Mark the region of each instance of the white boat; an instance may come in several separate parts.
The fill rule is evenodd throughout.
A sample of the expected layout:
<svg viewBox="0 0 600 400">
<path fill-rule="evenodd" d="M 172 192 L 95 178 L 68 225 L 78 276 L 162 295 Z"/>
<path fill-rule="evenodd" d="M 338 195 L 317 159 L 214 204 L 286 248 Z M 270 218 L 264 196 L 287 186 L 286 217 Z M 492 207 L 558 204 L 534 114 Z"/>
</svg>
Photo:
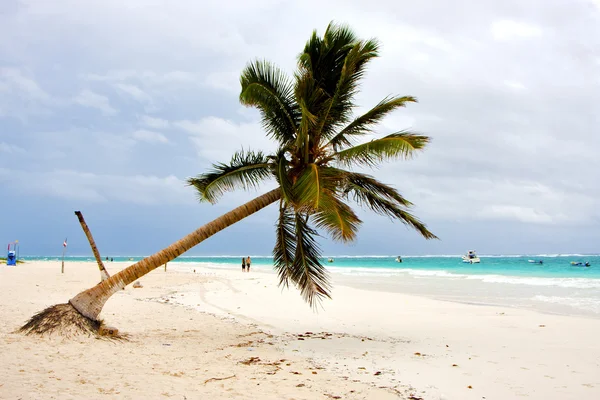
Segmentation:
<svg viewBox="0 0 600 400">
<path fill-rule="evenodd" d="M 475 263 L 479 263 L 481 262 L 479 257 L 476 254 L 474 250 L 469 250 L 467 254 L 462 256 L 462 262 L 464 263 L 468 263 L 472 264 Z"/>
</svg>

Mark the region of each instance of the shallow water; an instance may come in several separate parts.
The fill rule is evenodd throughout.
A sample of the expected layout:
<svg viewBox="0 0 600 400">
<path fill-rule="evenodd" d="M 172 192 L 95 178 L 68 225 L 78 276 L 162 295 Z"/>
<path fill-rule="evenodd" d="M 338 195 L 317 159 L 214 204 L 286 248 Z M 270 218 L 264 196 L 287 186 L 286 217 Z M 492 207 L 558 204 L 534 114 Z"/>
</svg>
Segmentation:
<svg viewBox="0 0 600 400">
<path fill-rule="evenodd" d="M 481 264 L 463 264 L 460 256 L 403 256 L 402 264 L 395 261 L 396 256 L 334 256 L 332 263 L 326 258 L 322 261 L 332 273 L 334 283 L 372 290 L 400 292 L 475 304 L 491 304 L 524 308 L 554 313 L 600 317 L 600 255 L 551 255 L 481 256 Z M 218 257 L 179 257 L 168 268 L 189 272 L 196 266 L 220 269 L 241 269 L 241 256 L 222 256 Z M 252 256 L 252 268 L 264 271 L 272 271 L 272 257 Z M 66 257 L 64 261 L 94 261 L 93 257 Z M 25 260 L 60 260 L 60 257 L 21 257 Z M 114 257 L 114 261 L 138 261 L 143 257 Z M 591 267 L 573 266 L 571 262 L 590 262 Z M 543 260 L 543 264 L 531 264 L 527 260 Z M 110 270 L 110 262 L 106 265 Z"/>
</svg>

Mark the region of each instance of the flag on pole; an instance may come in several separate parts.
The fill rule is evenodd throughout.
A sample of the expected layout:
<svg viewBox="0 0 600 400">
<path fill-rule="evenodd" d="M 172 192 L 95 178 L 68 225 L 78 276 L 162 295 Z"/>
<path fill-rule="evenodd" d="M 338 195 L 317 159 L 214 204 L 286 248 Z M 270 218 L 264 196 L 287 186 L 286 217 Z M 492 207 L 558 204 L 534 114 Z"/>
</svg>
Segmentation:
<svg viewBox="0 0 600 400">
<path fill-rule="evenodd" d="M 67 247 L 67 238 L 66 238 L 63 243 L 63 247 Z"/>
</svg>

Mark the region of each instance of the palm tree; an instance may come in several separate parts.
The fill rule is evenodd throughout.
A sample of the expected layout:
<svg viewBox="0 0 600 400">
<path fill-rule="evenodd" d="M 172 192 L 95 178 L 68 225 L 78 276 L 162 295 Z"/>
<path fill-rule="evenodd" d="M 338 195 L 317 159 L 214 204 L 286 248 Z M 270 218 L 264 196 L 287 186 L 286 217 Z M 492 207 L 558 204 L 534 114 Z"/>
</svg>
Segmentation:
<svg viewBox="0 0 600 400">
<path fill-rule="evenodd" d="M 375 125 L 391 112 L 417 99 L 410 96 L 397 96 L 385 98 L 364 114 L 353 118 L 354 100 L 369 61 L 378 56 L 379 44 L 374 40 L 359 40 L 348 27 L 331 23 L 321 38 L 314 31 L 298 58 L 298 68 L 292 80 L 270 62 L 258 60 L 249 63 L 241 75 L 241 104 L 259 109 L 264 129 L 279 147 L 275 153 L 266 155 L 259 151 L 242 150 L 235 153 L 230 162 L 213 165 L 213 170 L 189 179 L 188 183 L 196 189 L 200 200 L 215 203 L 224 192 L 236 189 L 251 189 L 267 179 L 273 179 L 279 184 L 276 188 L 225 214 L 157 253 L 142 260 L 72 298 L 68 304 L 52 307 L 33 317 L 21 330 L 30 333 L 42 333 L 55 328 L 57 319 L 65 320 L 64 314 L 84 316 L 91 330 L 96 329 L 99 314 L 110 296 L 154 269 L 174 259 L 212 235 L 269 205 L 278 202 L 279 216 L 276 228 L 276 242 L 273 252 L 275 269 L 278 273 L 280 285 L 289 286 L 290 282 L 299 288 L 304 298 L 312 307 L 329 294 L 330 288 L 327 272 L 321 263 L 321 254 L 316 239 L 318 229 L 326 232 L 336 241 L 347 242 L 355 240 L 361 221 L 347 202 L 353 201 L 378 213 L 400 221 L 415 229 L 427 239 L 437 238 L 419 220 L 407 211 L 411 205 L 397 190 L 364 173 L 353 171 L 352 167 L 374 167 L 384 161 L 410 157 L 428 143 L 428 137 L 406 131 L 401 131 L 362 143 L 357 143 L 367 135 L 373 134 Z"/>
</svg>

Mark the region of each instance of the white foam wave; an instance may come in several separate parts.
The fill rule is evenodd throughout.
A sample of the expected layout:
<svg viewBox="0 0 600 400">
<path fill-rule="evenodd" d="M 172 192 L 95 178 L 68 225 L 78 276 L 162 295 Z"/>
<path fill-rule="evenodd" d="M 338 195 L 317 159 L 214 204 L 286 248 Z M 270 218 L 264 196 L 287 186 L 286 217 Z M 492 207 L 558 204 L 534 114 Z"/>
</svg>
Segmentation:
<svg viewBox="0 0 600 400">
<path fill-rule="evenodd" d="M 580 309 L 588 311 L 592 311 L 596 313 L 600 313 L 600 298 L 580 297 L 582 298 L 571 297 L 551 296 L 535 295 L 532 299 L 536 301 L 569 306 Z"/>
<path fill-rule="evenodd" d="M 446 270 L 431 270 L 411 269 L 365 268 L 357 267 L 353 268 L 343 267 L 332 267 L 328 266 L 327 269 L 334 273 L 351 276 L 389 277 L 407 275 L 413 276 L 417 278 L 421 277 L 442 278 L 473 280 L 479 280 L 485 283 L 511 284 L 520 285 L 554 287 L 586 289 L 600 288 L 600 279 L 586 278 L 557 278 L 535 277 L 527 277 L 504 275 L 485 274 L 479 275 L 472 275 L 453 273 Z"/>
<path fill-rule="evenodd" d="M 467 275 L 453 273 L 443 270 L 420 270 L 409 269 L 405 270 L 411 275 L 416 276 L 431 276 L 440 277 L 459 278 L 463 278 L 467 276 Z"/>
<path fill-rule="evenodd" d="M 362 276 L 385 277 L 407 275 L 418 276 L 416 277 L 425 276 L 439 277 L 460 278 L 465 277 L 468 275 L 457 274 L 449 272 L 445 270 L 425 270 L 406 268 L 399 269 L 385 268 L 348 267 L 340 267 L 326 266 L 327 270 L 333 273 L 351 276 Z"/>
<path fill-rule="evenodd" d="M 475 280 L 480 280 L 486 283 L 501 283 L 525 285 L 536 286 L 551 286 L 567 288 L 578 288 L 582 289 L 593 288 L 600 288 L 600 279 L 572 278 L 553 278 L 531 277 L 504 276 L 502 275 L 469 275 L 466 279 Z"/>
<path fill-rule="evenodd" d="M 406 270 L 399 269 L 383 268 L 376 268 L 354 267 L 336 267 L 328 265 L 327 264 L 326 269 L 330 272 L 343 275 L 356 276 L 378 276 L 385 277 L 402 275 Z"/>
</svg>

